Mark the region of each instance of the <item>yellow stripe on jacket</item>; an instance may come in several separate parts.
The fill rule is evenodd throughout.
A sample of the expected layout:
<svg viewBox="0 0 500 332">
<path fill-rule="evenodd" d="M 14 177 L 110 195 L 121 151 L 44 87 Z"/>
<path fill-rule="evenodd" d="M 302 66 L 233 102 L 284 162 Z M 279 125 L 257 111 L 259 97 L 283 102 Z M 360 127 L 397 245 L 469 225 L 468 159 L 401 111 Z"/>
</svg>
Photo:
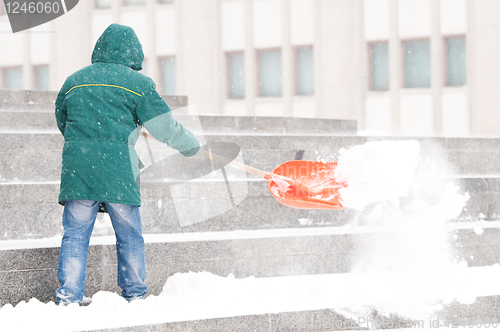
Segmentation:
<svg viewBox="0 0 500 332">
<path fill-rule="evenodd" d="M 114 85 L 102 84 L 82 84 L 84 85 L 80 85 L 73 87 L 64 94 L 68 94 L 71 91 L 76 88 L 88 86 L 100 86 L 113 87 L 120 88 L 135 94 L 141 97 L 142 97 L 142 95 L 138 93 L 124 87 Z"/>
</svg>

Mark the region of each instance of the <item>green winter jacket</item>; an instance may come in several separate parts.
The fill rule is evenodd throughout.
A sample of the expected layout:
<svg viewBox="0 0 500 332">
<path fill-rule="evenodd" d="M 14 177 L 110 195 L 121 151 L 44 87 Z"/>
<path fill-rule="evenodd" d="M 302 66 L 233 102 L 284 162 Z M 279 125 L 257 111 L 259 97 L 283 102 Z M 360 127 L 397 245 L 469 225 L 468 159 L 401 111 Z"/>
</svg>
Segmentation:
<svg viewBox="0 0 500 332">
<path fill-rule="evenodd" d="M 134 149 L 142 124 L 156 138 L 188 157 L 196 154 L 199 148 L 199 142 L 191 132 L 186 129 L 173 118 L 169 107 L 156 91 L 154 81 L 136 71 L 141 70 L 144 57 L 141 45 L 134 31 L 129 27 L 112 23 L 105 31 L 96 43 L 92 56 L 92 64 L 78 71 L 67 78 L 57 97 L 55 113 L 58 127 L 64 137 L 59 202 L 83 199 L 140 206 L 141 202 L 138 177 L 139 171 L 139 160 Z"/>
</svg>

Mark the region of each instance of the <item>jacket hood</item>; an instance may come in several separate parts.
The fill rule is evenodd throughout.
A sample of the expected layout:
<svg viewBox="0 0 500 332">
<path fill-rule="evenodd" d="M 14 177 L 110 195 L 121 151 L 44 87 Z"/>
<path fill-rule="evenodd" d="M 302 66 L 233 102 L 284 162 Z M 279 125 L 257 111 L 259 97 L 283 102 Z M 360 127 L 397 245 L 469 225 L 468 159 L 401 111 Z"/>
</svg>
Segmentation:
<svg viewBox="0 0 500 332">
<path fill-rule="evenodd" d="M 137 71 L 141 70 L 144 57 L 142 46 L 136 34 L 133 29 L 127 26 L 116 24 L 112 24 L 105 30 L 96 43 L 92 56 L 92 63 L 96 63 L 100 62 L 105 63 L 112 63 L 125 65 Z"/>
</svg>

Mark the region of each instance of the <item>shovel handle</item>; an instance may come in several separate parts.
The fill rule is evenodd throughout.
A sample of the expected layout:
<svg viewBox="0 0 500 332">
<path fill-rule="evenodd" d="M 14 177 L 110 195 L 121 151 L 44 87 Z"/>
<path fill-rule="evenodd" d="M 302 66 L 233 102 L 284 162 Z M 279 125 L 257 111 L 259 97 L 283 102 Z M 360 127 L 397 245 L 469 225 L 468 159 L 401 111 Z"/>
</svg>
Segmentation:
<svg viewBox="0 0 500 332">
<path fill-rule="evenodd" d="M 210 153 L 212 152 L 203 151 L 205 156 L 210 159 L 227 165 L 233 166 L 241 170 L 254 175 L 258 176 L 267 180 L 271 179 L 273 175 L 272 173 L 266 172 L 244 164 L 237 162 L 233 160 L 232 161 L 226 158 L 216 154 Z M 301 192 L 309 196 L 314 196 L 320 194 L 324 191 L 321 189 L 316 189 L 310 188 L 304 185 L 299 182 L 296 182 L 292 184 L 296 191 Z"/>
<path fill-rule="evenodd" d="M 252 174 L 260 177 L 265 179 L 269 179 L 271 175 L 270 173 L 241 163 L 234 160 L 230 160 L 222 156 L 207 151 L 203 151 L 205 156 L 206 157 L 214 161 L 231 166 L 232 166 L 250 174 Z"/>
<path fill-rule="evenodd" d="M 217 162 L 231 166 L 232 166 L 250 174 L 252 174 L 265 179 L 268 180 L 271 178 L 272 174 L 268 172 L 252 167 L 236 161 L 228 159 L 222 156 L 207 151 L 203 151 L 205 156 L 205 157 Z M 142 134 L 145 139 L 156 139 L 150 134 L 143 130 Z M 148 147 L 149 150 L 149 144 Z M 150 153 L 151 155 L 151 150 Z"/>
</svg>

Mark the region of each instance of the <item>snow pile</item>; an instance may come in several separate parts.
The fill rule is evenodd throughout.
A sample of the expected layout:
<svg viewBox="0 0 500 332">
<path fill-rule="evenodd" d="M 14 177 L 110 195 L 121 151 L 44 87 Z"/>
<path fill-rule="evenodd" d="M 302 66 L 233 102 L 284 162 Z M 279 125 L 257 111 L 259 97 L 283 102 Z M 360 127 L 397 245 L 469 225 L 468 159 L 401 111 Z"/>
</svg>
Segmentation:
<svg viewBox="0 0 500 332">
<path fill-rule="evenodd" d="M 427 300 L 427 291 L 415 294 L 407 284 L 408 280 L 415 281 L 411 270 L 398 272 L 382 272 L 291 276 L 285 277 L 236 279 L 231 275 L 227 277 L 216 276 L 207 272 L 175 274 L 169 278 L 161 294 L 129 303 L 120 296 L 114 293 L 102 291 L 94 295 L 92 304 L 86 307 L 80 307 L 76 304 L 65 307 L 58 307 L 52 302 L 44 304 L 35 299 L 20 303 L 15 307 L 6 304 L 0 311 L 0 330 L 22 332 L 26 331 L 51 332 L 92 330 L 205 319 L 236 316 L 324 309 L 331 308 L 356 321 L 366 321 L 370 317 L 362 312 L 363 307 L 380 307 L 381 303 L 408 306 L 403 296 L 414 296 Z M 500 266 L 472 268 L 458 267 L 447 271 L 445 277 L 436 279 L 440 286 L 428 291 L 436 291 L 440 298 L 451 299 L 456 296 L 457 289 L 468 289 L 469 301 L 478 296 L 500 294 Z M 391 288 L 397 288 L 400 292 L 386 292 Z M 418 282 L 410 286 L 422 289 Z"/>
<path fill-rule="evenodd" d="M 450 237 L 449 230 L 446 224 L 451 220 L 459 216 L 469 196 L 458 194 L 458 187 L 451 180 L 453 172 L 443 157 L 445 153 L 437 146 L 427 143 L 420 154 L 420 146 L 418 142 L 412 141 L 371 142 L 348 150 L 341 150 L 337 170 L 335 175 L 337 182 L 347 182 L 349 187 L 339 190 L 344 206 L 356 209 L 360 211 L 351 223 L 357 226 L 372 226 L 389 227 L 392 231 L 387 233 L 371 234 L 357 238 L 354 260 L 351 273 L 376 273 L 390 271 L 405 272 L 406 280 L 397 280 L 386 288 L 379 288 L 376 292 L 381 291 L 393 300 L 387 302 L 381 297 L 376 309 L 387 314 L 393 313 L 412 318 L 427 316 L 452 298 L 470 298 L 466 288 L 456 289 L 453 295 L 444 295 L 441 289 L 449 283 L 450 271 L 455 271 L 462 263 L 457 261 Z"/>
<path fill-rule="evenodd" d="M 272 187 L 273 193 L 277 196 L 279 196 L 279 193 L 286 193 L 289 189 L 290 186 L 293 182 L 293 180 L 289 178 L 276 174 L 272 174 L 270 181 L 273 181 L 276 185 L 276 187 Z"/>
<path fill-rule="evenodd" d="M 372 142 L 356 146 L 348 150 L 340 149 L 338 164 L 335 174 L 335 178 L 338 183 L 348 183 L 348 187 L 339 190 L 343 206 L 349 208 L 361 209 L 372 203 L 387 200 L 395 200 L 399 197 L 407 196 L 418 161 L 420 147 L 418 141 L 394 141 Z"/>
</svg>

